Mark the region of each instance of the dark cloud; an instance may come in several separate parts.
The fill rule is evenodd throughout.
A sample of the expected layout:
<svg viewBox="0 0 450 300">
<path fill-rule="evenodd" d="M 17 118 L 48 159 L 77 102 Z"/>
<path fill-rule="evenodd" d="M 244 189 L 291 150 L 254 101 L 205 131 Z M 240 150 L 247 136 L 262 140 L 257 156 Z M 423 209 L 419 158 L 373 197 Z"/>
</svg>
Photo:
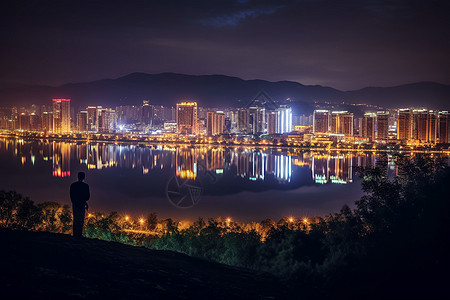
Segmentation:
<svg viewBox="0 0 450 300">
<path fill-rule="evenodd" d="M 447 16 L 450 6 L 446 1 L 364 0 L 333 1 L 329 0 L 275 1 L 231 1 L 227 0 L 207 1 L 107 1 L 103 0 L 77 1 L 69 0 L 25 1 L 15 0 L 0 5 L 0 39 L 2 43 L 0 50 L 0 86 L 15 83 L 61 84 L 66 82 L 85 81 L 115 77 L 136 71 L 152 73 L 163 72 L 176 72 L 194 74 L 220 73 L 242 77 L 246 79 L 293 80 L 308 84 L 322 84 L 344 89 L 351 89 L 371 85 L 392 85 L 416 81 L 434 81 L 449 83 L 450 22 Z"/>
</svg>

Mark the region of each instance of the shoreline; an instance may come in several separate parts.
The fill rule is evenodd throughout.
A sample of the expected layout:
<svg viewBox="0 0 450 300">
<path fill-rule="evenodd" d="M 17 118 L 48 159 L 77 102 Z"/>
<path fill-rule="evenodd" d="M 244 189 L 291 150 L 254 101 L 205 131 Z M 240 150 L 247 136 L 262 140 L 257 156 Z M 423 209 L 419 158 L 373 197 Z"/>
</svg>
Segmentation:
<svg viewBox="0 0 450 300">
<path fill-rule="evenodd" d="M 313 145 L 306 145 L 306 141 L 300 144 L 290 145 L 277 145 L 265 143 L 237 143 L 229 141 L 211 142 L 200 142 L 192 140 L 188 141 L 155 138 L 151 140 L 144 138 L 139 139 L 121 138 L 115 134 L 91 134 L 88 136 L 77 134 L 62 136 L 55 135 L 45 136 L 42 134 L 32 134 L 28 133 L 22 134 L 19 132 L 5 132 L 0 132 L 0 137 L 7 138 L 48 141 L 75 143 L 104 143 L 120 145 L 121 144 L 134 145 L 146 147 L 151 146 L 164 145 L 176 147 L 193 147 L 193 148 L 205 146 L 214 147 L 238 148 L 242 147 L 246 148 L 251 147 L 255 149 L 278 149 L 291 150 L 303 152 L 349 152 L 396 153 L 413 153 L 442 154 L 450 156 L 450 148 L 446 149 L 440 149 L 436 147 L 430 148 L 427 146 L 407 146 L 392 142 L 392 144 L 381 144 L 377 148 L 375 143 L 355 144 L 342 144 L 346 147 L 331 147 L 331 143 L 327 146 L 321 145 L 311 146 Z"/>
</svg>

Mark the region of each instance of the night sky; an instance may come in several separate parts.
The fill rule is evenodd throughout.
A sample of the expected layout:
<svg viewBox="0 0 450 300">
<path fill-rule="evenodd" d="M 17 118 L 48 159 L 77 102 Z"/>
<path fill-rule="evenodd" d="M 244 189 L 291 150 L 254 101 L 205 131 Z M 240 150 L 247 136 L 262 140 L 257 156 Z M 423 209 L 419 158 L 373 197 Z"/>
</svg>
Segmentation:
<svg viewBox="0 0 450 300">
<path fill-rule="evenodd" d="M 268 1 L 223 0 L 193 1 L 142 1 L 130 0 L 126 1 L 104 0 L 79 1 L 69 0 L 35 1 L 8 0 L 0 5 L 0 87 L 22 84 L 58 85 L 70 82 L 79 82 L 118 77 L 134 72 L 158 73 L 169 72 L 192 74 L 222 74 L 240 77 L 244 79 L 291 80 L 307 84 L 319 84 L 346 90 L 372 86 L 387 86 L 420 81 L 434 81 L 450 85 L 450 1 L 371 0 L 347 1 L 330 0 Z"/>
</svg>

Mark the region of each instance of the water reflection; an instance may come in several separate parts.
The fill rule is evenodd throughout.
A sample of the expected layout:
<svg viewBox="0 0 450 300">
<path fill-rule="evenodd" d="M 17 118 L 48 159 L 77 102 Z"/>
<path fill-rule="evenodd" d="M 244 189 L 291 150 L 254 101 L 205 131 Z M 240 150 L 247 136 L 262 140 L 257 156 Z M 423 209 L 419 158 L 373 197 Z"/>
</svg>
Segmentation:
<svg viewBox="0 0 450 300">
<path fill-rule="evenodd" d="M 11 139 L 3 138 L 0 142 L 0 151 L 6 153 L 10 153 L 15 157 L 19 157 L 22 165 L 29 164 L 33 165 L 38 161 L 52 161 L 52 176 L 57 177 L 69 177 L 72 170 L 77 170 L 83 166 L 90 170 L 98 170 L 114 168 L 139 169 L 143 175 L 149 174 L 153 170 L 171 169 L 176 176 L 185 179 L 196 179 L 200 171 L 209 171 L 220 177 L 227 173 L 249 181 L 264 181 L 268 178 L 273 179 L 280 184 L 289 184 L 299 170 L 309 169 L 312 181 L 317 184 L 347 184 L 353 182 L 353 166 L 374 166 L 377 162 L 377 157 L 372 153 L 360 153 L 356 155 L 351 153 L 291 153 L 269 148 L 263 150 L 242 148 L 184 147 L 152 146 L 144 147 L 133 145 L 122 145 L 99 143 L 79 143 L 32 141 L 28 142 L 21 139 Z M 389 166 L 391 170 L 396 167 L 389 160 Z"/>
</svg>

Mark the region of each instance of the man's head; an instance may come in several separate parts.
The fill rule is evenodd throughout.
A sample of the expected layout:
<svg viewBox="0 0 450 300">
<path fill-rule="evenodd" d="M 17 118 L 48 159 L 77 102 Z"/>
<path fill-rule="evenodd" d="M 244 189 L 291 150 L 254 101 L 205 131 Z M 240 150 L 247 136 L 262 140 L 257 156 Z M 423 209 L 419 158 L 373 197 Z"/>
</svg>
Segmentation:
<svg viewBox="0 0 450 300">
<path fill-rule="evenodd" d="M 78 179 L 79 181 L 83 181 L 85 178 L 85 173 L 83 172 L 79 172 L 78 175 Z"/>
</svg>

